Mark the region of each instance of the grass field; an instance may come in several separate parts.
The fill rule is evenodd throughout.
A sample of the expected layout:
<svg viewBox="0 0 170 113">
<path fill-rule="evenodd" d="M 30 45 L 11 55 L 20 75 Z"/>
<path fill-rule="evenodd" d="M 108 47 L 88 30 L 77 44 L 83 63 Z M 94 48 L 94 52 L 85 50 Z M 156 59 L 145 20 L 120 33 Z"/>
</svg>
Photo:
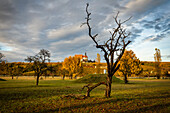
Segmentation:
<svg viewBox="0 0 170 113">
<path fill-rule="evenodd" d="M 35 86 L 35 79 L 26 79 L 21 77 L 18 79 L 11 80 L 10 78 L 1 77 L 0 82 L 0 112 L 4 113 L 9 112 L 46 112 L 44 113 L 51 112 L 79 112 L 77 113 L 84 112 L 92 112 L 96 113 L 111 112 L 147 112 L 170 113 L 170 80 L 152 80 L 132 79 L 128 80 L 131 82 L 128 84 L 112 84 L 112 91 L 111 98 L 104 98 L 104 92 L 105 86 L 100 86 L 91 92 L 91 97 L 86 99 L 62 98 L 64 95 L 73 94 L 85 94 L 85 91 L 81 92 L 79 90 L 83 87 L 84 83 L 77 83 L 72 80 L 58 80 L 54 79 L 40 80 L 39 86 Z"/>
</svg>

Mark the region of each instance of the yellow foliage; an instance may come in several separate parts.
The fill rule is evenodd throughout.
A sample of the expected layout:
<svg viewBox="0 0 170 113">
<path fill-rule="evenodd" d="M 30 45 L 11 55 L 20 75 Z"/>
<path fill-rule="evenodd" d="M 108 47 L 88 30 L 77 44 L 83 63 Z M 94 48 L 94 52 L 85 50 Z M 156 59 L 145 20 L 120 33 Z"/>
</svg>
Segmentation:
<svg viewBox="0 0 170 113">
<path fill-rule="evenodd" d="M 132 76 L 130 75 L 132 74 L 138 75 L 143 69 L 142 69 L 140 61 L 136 56 L 132 50 L 126 51 L 128 50 L 126 50 L 122 57 L 120 61 L 120 66 L 118 74 L 120 75 L 122 73 L 124 75 Z"/>
<path fill-rule="evenodd" d="M 74 57 L 69 56 L 69 57 L 64 59 L 63 65 L 63 69 L 65 69 L 69 71 L 69 75 L 70 73 L 71 75 L 77 73 L 79 73 L 80 72 L 82 68 L 82 64 L 80 60 L 80 58 Z"/>
</svg>

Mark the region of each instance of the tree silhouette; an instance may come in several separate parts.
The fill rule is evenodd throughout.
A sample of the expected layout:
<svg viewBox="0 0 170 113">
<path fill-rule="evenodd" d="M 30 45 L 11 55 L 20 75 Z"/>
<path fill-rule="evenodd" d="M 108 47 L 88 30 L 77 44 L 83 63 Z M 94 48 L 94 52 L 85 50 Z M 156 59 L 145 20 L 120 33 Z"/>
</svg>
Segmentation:
<svg viewBox="0 0 170 113">
<path fill-rule="evenodd" d="M 30 62 L 30 64 L 29 64 L 32 68 L 34 70 L 36 77 L 37 75 L 36 85 L 38 85 L 39 81 L 39 77 L 44 73 L 46 72 L 47 68 L 47 63 L 45 63 L 50 61 L 50 52 L 47 50 L 44 49 L 40 50 L 40 51 L 37 55 L 33 56 L 29 56 L 24 60 Z M 33 63 L 34 64 L 31 63 L 32 61 Z"/>
<path fill-rule="evenodd" d="M 117 27 L 112 29 L 114 31 L 110 31 L 111 37 L 108 37 L 110 38 L 103 43 L 105 44 L 99 44 L 97 40 L 96 41 L 98 34 L 93 35 L 92 33 L 92 29 L 89 22 L 90 22 L 91 18 L 90 17 L 91 13 L 88 10 L 89 5 L 87 2 L 86 9 L 87 17 L 85 18 L 86 20 L 86 22 L 81 24 L 81 26 L 86 24 L 88 28 L 88 34 L 91 39 L 92 39 L 96 46 L 96 48 L 101 49 L 104 53 L 104 57 L 106 61 L 107 65 L 107 70 L 108 74 L 107 75 L 107 79 L 105 95 L 106 97 L 110 97 L 111 92 L 111 88 L 112 78 L 115 73 L 119 68 L 120 66 L 119 62 L 121 58 L 124 53 L 125 49 L 127 46 L 131 41 L 128 40 L 127 42 L 126 38 L 131 34 L 129 32 L 128 34 L 124 28 L 123 28 L 122 24 L 123 24 L 128 21 L 131 17 L 126 20 L 122 22 L 119 20 L 118 19 L 119 11 L 117 14 L 114 18 L 114 20 L 117 25 Z M 116 59 L 115 61 L 113 60 Z"/>
</svg>

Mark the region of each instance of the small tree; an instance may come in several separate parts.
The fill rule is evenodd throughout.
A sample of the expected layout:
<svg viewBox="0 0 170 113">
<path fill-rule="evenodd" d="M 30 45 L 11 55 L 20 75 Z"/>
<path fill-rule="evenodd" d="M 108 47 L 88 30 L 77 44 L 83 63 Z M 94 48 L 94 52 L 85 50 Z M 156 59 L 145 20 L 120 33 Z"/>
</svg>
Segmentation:
<svg viewBox="0 0 170 113">
<path fill-rule="evenodd" d="M 56 71 L 54 66 L 51 64 L 49 64 L 47 68 L 50 73 L 50 74 L 52 77 L 53 79 L 54 77 L 54 72 Z"/>
<path fill-rule="evenodd" d="M 155 48 L 156 53 L 154 55 L 155 63 L 155 67 L 157 79 L 160 79 L 161 71 L 161 54 L 159 49 Z"/>
<path fill-rule="evenodd" d="M 5 61 L 2 61 L 0 64 L 0 75 L 5 75 L 7 71 L 6 68 L 7 67 Z"/>
<path fill-rule="evenodd" d="M 65 58 L 64 62 L 63 63 L 63 69 L 66 69 L 69 73 L 70 78 L 72 79 L 73 78 L 73 74 L 77 74 L 81 73 L 82 69 L 82 61 L 81 63 L 80 58 L 75 57 L 71 57 L 71 55 L 69 58 Z"/>
<path fill-rule="evenodd" d="M 15 71 L 16 67 L 15 69 L 16 64 L 14 63 L 8 63 L 6 64 L 6 68 L 7 72 L 6 70 L 7 73 L 5 74 L 12 76 L 12 80 L 13 79 L 15 75 Z"/>
<path fill-rule="evenodd" d="M 107 65 L 107 70 L 108 72 L 107 77 L 106 88 L 105 95 L 106 97 L 110 97 L 111 91 L 112 78 L 115 73 L 119 68 L 120 66 L 119 62 L 124 53 L 125 49 L 127 46 L 131 41 L 127 40 L 127 38 L 130 34 L 131 33 L 127 33 L 125 29 L 123 28 L 122 24 L 123 24 L 131 18 L 131 17 L 128 19 L 122 22 L 121 20 L 118 20 L 118 16 L 119 12 L 117 14 L 114 18 L 115 22 L 117 25 L 117 27 L 112 29 L 114 31 L 110 31 L 111 37 L 107 38 L 109 39 L 105 41 L 104 44 L 99 44 L 99 41 L 98 43 L 97 38 L 98 34 L 93 35 L 92 33 L 92 29 L 89 22 L 90 22 L 91 18 L 90 19 L 91 12 L 90 14 L 88 10 L 89 4 L 87 3 L 86 9 L 87 17 L 85 18 L 86 20 L 86 22 L 82 24 L 82 25 L 86 24 L 88 28 L 88 34 L 91 39 L 92 39 L 96 46 L 96 48 L 101 49 L 104 53 L 104 57 L 106 61 Z M 106 84 L 104 83 L 103 83 L 101 84 Z M 115 61 L 113 60 L 116 59 Z"/>
<path fill-rule="evenodd" d="M 35 73 L 36 77 L 37 75 L 36 85 L 38 85 L 39 81 L 39 77 L 45 73 L 47 69 L 47 63 L 45 63 L 50 61 L 50 52 L 47 50 L 44 49 L 40 50 L 40 51 L 37 55 L 33 56 L 29 56 L 24 60 L 30 62 L 29 66 L 30 64 L 32 68 Z M 30 63 L 33 62 L 33 64 Z"/>
<path fill-rule="evenodd" d="M 128 83 L 127 77 L 131 76 L 131 74 L 139 75 L 142 71 L 144 69 L 142 69 L 140 61 L 136 56 L 132 50 L 128 51 L 126 50 L 122 57 L 120 61 L 120 66 L 119 71 L 123 74 L 125 83 Z"/>
<path fill-rule="evenodd" d="M 69 71 L 63 68 L 61 68 L 60 71 L 61 77 L 62 75 L 62 80 L 64 80 L 66 75 L 69 74 Z"/>
</svg>

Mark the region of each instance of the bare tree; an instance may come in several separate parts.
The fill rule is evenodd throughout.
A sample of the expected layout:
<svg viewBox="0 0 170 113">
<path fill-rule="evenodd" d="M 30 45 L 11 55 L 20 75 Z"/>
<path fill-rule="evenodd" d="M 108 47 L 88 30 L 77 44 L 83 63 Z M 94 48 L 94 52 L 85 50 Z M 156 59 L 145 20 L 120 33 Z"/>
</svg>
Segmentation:
<svg viewBox="0 0 170 113">
<path fill-rule="evenodd" d="M 96 48 L 97 48 L 101 49 L 104 53 L 104 57 L 106 61 L 107 65 L 107 73 L 108 71 L 107 77 L 106 88 L 105 95 L 106 97 L 110 97 L 111 92 L 111 88 L 112 78 L 116 71 L 119 69 L 120 65 L 120 64 L 117 63 L 119 62 L 121 58 L 124 53 L 125 49 L 127 46 L 131 41 L 129 39 L 127 42 L 126 38 L 131 34 L 129 33 L 127 33 L 125 29 L 121 25 L 128 21 L 131 17 L 126 20 L 122 22 L 119 20 L 118 19 L 119 11 L 115 17 L 113 17 L 115 22 L 117 25 L 117 27 L 112 29 L 114 31 L 110 31 L 111 37 L 103 44 L 99 44 L 97 40 L 96 39 L 98 35 L 98 34 L 93 35 L 92 33 L 92 29 L 89 22 L 90 22 L 91 18 L 90 17 L 91 13 L 88 10 L 89 4 L 87 3 L 86 9 L 87 17 L 85 18 L 86 20 L 87 21 L 80 26 L 86 24 L 88 28 L 88 34 L 91 39 L 92 39 L 96 46 Z M 116 59 L 115 61 L 113 60 Z"/>
<path fill-rule="evenodd" d="M 31 65 L 33 70 L 34 70 L 35 74 L 37 77 L 36 85 L 38 85 L 39 81 L 39 77 L 44 73 L 46 72 L 47 68 L 46 60 L 47 61 L 49 62 L 50 60 L 50 52 L 47 50 L 44 49 L 40 50 L 40 51 L 37 55 L 33 56 L 29 56 L 24 60 L 30 62 L 29 66 L 30 65 Z M 33 62 L 33 64 L 30 63 Z"/>
</svg>

